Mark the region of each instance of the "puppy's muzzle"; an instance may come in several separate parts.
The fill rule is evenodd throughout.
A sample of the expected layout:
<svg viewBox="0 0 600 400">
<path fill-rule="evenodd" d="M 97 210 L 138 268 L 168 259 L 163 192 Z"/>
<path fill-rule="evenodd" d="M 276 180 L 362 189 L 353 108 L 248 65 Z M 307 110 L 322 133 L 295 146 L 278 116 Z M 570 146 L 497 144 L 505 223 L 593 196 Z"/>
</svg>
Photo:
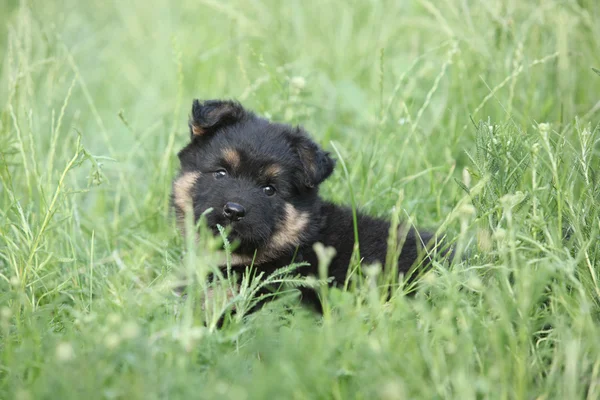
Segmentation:
<svg viewBox="0 0 600 400">
<path fill-rule="evenodd" d="M 223 209 L 223 215 L 228 219 L 233 222 L 239 221 L 244 217 L 246 212 L 245 208 L 241 205 L 237 203 L 231 202 L 227 202 Z"/>
</svg>

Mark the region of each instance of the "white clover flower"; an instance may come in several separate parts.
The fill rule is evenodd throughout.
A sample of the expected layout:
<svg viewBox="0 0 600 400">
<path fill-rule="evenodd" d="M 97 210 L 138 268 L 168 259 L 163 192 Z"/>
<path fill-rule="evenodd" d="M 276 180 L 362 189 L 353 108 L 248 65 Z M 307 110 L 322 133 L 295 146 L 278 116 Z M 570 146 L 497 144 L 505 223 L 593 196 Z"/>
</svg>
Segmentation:
<svg viewBox="0 0 600 400">
<path fill-rule="evenodd" d="M 537 129 L 538 127 L 539 132 L 545 135 L 546 135 L 549 133 L 551 126 L 549 123 L 539 123 Z"/>
<path fill-rule="evenodd" d="M 421 280 L 424 283 L 431 285 L 435 283 L 437 279 L 437 277 L 434 272 L 429 271 L 424 274 Z"/>
<path fill-rule="evenodd" d="M 295 76 L 290 79 L 290 86 L 294 89 L 300 91 L 304 89 L 306 85 L 306 79 L 300 76 Z"/>
<path fill-rule="evenodd" d="M 473 289 L 474 290 L 479 291 L 483 289 L 483 283 L 479 277 L 473 276 L 474 277 L 470 277 L 467 282 L 467 286 Z"/>
<path fill-rule="evenodd" d="M 120 324 L 122 319 L 120 315 L 115 313 L 112 313 L 107 316 L 107 323 L 110 325 L 116 325 Z"/>
<path fill-rule="evenodd" d="M 105 347 L 109 349 L 113 349 L 120 345 L 121 340 L 120 336 L 115 333 L 110 333 L 105 337 L 104 342 Z"/>
<path fill-rule="evenodd" d="M 73 347 L 72 346 L 69 342 L 62 342 L 57 345 L 56 350 L 56 357 L 59 361 L 64 362 L 72 360 L 75 356 Z"/>
<path fill-rule="evenodd" d="M 380 264 L 378 263 L 364 267 L 363 270 L 366 276 L 370 278 L 374 278 L 378 276 L 381 272 L 382 269 Z"/>
<path fill-rule="evenodd" d="M 132 321 L 128 321 L 123 325 L 121 333 L 123 338 L 126 339 L 132 339 L 136 338 L 139 334 L 140 333 L 140 329 L 138 325 L 134 322 Z"/>
<path fill-rule="evenodd" d="M 440 312 L 440 317 L 443 319 L 448 319 L 452 318 L 453 314 L 452 310 L 448 307 L 444 307 Z"/>
</svg>

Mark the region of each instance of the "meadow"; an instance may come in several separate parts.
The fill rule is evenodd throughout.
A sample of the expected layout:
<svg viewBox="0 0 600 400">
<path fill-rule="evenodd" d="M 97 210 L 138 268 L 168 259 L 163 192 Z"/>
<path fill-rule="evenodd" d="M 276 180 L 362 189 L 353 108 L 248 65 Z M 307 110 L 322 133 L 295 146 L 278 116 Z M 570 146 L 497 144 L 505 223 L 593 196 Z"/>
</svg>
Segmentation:
<svg viewBox="0 0 600 400">
<path fill-rule="evenodd" d="M 0 399 L 172 399 L 195 398 L 244 399 L 409 399 L 599 399 L 600 395 L 600 5 L 597 0 L 409 0 L 387 1 L 363 0 L 209 0 L 104 2 L 1 0 L 0 11 Z M 441 261 L 412 288 L 396 285 L 391 300 L 384 297 L 383 275 L 370 270 L 343 289 L 321 290 L 327 306 L 321 317 L 300 306 L 295 286 L 316 283 L 281 274 L 268 279 L 282 284 L 281 294 L 260 311 L 247 316 L 229 311 L 251 306 L 257 281 L 243 280 L 241 293 L 232 300 L 223 295 L 233 278 L 219 280 L 213 300 L 203 300 L 205 271 L 215 267 L 217 239 L 202 233 L 199 247 L 179 235 L 169 206 L 171 182 L 178 168 L 177 152 L 189 139 L 187 120 L 193 99 L 233 98 L 273 120 L 302 125 L 339 160 L 335 173 L 322 185 L 321 196 L 377 216 L 405 220 L 447 236 L 461 256 L 451 263 Z M 183 275 L 193 290 L 186 299 L 172 293 Z"/>
</svg>

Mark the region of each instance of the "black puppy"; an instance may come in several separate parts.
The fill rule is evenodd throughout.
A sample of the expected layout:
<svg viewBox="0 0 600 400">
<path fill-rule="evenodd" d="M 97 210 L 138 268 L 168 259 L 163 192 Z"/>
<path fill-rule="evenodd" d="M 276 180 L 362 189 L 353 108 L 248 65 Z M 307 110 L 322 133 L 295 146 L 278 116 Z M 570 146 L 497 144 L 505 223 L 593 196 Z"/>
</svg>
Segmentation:
<svg viewBox="0 0 600 400">
<path fill-rule="evenodd" d="M 178 221 L 182 228 L 186 209 L 192 211 L 196 220 L 208 209 L 213 208 L 206 216 L 207 225 L 218 235 L 217 225 L 229 228 L 229 240 L 238 243 L 232 258 L 234 266 L 241 267 L 252 264 L 259 270 L 268 273 L 294 262 L 307 262 L 311 266 L 300 270 L 307 275 L 318 275 L 318 260 L 312 245 L 318 242 L 336 249 L 336 254 L 328 269 L 333 284 L 343 284 L 346 278 L 355 242 L 352 211 L 321 199 L 318 194 L 319 185 L 334 172 L 335 161 L 300 128 L 268 121 L 245 109 L 238 102 L 213 100 L 202 103 L 195 99 L 189 124 L 191 133 L 191 142 L 178 153 L 182 169 L 173 184 L 173 204 Z M 390 222 L 359 214 L 357 220 L 360 256 L 365 264 L 376 263 L 385 264 Z M 398 262 L 398 271 L 406 274 L 432 238 L 431 234 L 410 229 L 406 235 Z M 318 299 L 314 293 L 303 291 L 303 299 L 319 307 Z"/>
</svg>

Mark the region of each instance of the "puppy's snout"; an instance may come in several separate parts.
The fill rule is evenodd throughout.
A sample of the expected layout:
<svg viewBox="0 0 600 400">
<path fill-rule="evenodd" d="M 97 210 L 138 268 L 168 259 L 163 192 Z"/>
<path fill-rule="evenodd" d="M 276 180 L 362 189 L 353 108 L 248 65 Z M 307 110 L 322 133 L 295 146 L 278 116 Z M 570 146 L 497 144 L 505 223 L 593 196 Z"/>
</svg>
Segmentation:
<svg viewBox="0 0 600 400">
<path fill-rule="evenodd" d="M 227 202 L 223 209 L 223 215 L 230 220 L 234 222 L 240 220 L 244 217 L 246 212 L 245 208 L 241 205 L 237 203 L 231 202 Z"/>
</svg>

